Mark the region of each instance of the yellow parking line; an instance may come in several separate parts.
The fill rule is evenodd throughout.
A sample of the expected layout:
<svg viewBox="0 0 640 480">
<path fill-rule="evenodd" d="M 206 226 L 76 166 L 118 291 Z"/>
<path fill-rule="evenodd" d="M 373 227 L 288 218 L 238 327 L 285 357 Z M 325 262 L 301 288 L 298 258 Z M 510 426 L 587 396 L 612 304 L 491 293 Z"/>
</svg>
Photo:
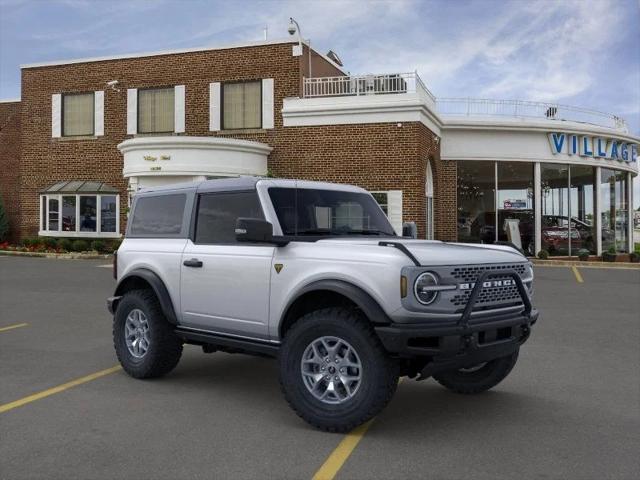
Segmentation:
<svg viewBox="0 0 640 480">
<path fill-rule="evenodd" d="M 312 480 L 332 480 L 351 454 L 363 437 L 375 419 L 375 418 L 361 425 L 346 435 L 340 443 L 330 455 L 314 476 Z"/>
<path fill-rule="evenodd" d="M 121 370 L 121 366 L 118 365 L 113 367 L 103 370 L 94 373 L 60 385 L 29 396 L 23 398 L 0 406 L 0 414 L 8 411 L 25 405 L 35 401 L 61 392 L 71 388 L 88 382 Z"/>
<path fill-rule="evenodd" d="M 376 418 L 374 418 L 356 428 L 346 435 L 340 443 L 334 450 L 313 477 L 312 480 L 333 480 L 336 475 L 362 439 L 369 428 Z M 400 384 L 404 377 L 401 377 L 398 383 Z"/>
<path fill-rule="evenodd" d="M 19 323 L 21 324 L 8 325 L 10 326 L 2 327 L 0 328 L 0 332 L 2 332 L 14 329 L 28 326 L 28 323 Z"/>
<path fill-rule="evenodd" d="M 576 266 L 571 266 L 572 270 L 578 283 L 584 283 L 583 277 L 582 276 L 578 270 Z"/>
</svg>

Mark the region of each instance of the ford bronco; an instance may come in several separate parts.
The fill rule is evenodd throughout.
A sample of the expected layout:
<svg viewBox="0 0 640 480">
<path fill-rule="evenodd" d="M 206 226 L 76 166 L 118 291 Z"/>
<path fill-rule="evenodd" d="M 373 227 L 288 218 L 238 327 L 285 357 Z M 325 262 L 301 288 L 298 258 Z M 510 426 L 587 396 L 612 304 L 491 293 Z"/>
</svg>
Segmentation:
<svg viewBox="0 0 640 480">
<path fill-rule="evenodd" d="M 249 177 L 241 177 L 147 189 L 135 194 L 125 237 L 114 258 L 115 293 L 107 302 L 113 317 L 113 337 L 116 354 L 125 371 L 134 378 L 160 377 L 171 371 L 179 362 L 184 344 L 200 346 L 206 352 L 242 352 L 278 358 L 279 378 L 285 398 L 300 417 L 317 428 L 337 432 L 349 431 L 379 413 L 392 398 L 401 375 L 420 380 L 431 378 L 456 393 L 471 394 L 483 392 L 499 384 L 511 371 L 539 313 L 532 308 L 533 268 L 526 258 L 509 246 L 456 244 L 399 237 L 373 197 L 362 188 L 328 183 Z"/>
</svg>

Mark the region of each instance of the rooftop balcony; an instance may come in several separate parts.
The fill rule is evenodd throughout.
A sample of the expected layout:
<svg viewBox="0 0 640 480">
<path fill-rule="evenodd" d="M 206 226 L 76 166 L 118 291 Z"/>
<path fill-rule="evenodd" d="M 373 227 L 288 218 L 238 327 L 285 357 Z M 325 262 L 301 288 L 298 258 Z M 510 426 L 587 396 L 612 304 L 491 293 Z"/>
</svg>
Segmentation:
<svg viewBox="0 0 640 480">
<path fill-rule="evenodd" d="M 529 118 L 556 121 L 568 121 L 588 124 L 617 130 L 628 134 L 628 128 L 624 119 L 614 115 L 594 110 L 555 103 L 509 100 L 476 99 L 470 98 L 437 98 L 429 91 L 416 72 L 410 73 L 380 74 L 327 77 L 304 78 L 303 98 L 344 97 L 360 97 L 364 96 L 414 94 L 423 100 L 427 107 L 440 116 L 449 117 L 493 117 L 525 119 Z"/>
</svg>

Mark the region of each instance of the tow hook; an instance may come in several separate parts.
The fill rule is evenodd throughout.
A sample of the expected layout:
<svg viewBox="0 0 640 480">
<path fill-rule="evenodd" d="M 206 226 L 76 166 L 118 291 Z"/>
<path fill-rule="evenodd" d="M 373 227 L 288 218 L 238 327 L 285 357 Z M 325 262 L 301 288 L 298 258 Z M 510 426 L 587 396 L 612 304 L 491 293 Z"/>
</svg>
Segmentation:
<svg viewBox="0 0 640 480">
<path fill-rule="evenodd" d="M 462 350 L 464 352 L 472 348 L 473 344 L 473 336 L 471 335 L 464 335 L 462 338 L 463 343 Z"/>
</svg>

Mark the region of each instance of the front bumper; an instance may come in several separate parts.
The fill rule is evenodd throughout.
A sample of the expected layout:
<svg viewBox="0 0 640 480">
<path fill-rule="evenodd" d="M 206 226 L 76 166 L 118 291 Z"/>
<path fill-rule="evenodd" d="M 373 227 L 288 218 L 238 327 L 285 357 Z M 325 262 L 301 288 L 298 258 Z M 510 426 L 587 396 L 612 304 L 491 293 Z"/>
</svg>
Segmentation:
<svg viewBox="0 0 640 480">
<path fill-rule="evenodd" d="M 496 358 L 510 354 L 528 339 L 532 325 L 537 321 L 539 311 L 533 310 L 527 314 L 519 314 L 515 316 L 498 318 L 462 325 L 458 322 L 445 324 L 439 323 L 401 325 L 397 324 L 375 327 L 375 331 L 388 352 L 405 357 L 431 357 L 436 360 L 454 359 L 473 355 Z"/>
<path fill-rule="evenodd" d="M 394 324 L 375 327 L 376 332 L 387 351 L 400 357 L 421 359 L 424 367 L 420 373 L 420 378 L 425 378 L 441 371 L 469 367 L 514 353 L 529 337 L 532 325 L 537 321 L 539 314 L 537 310 L 533 309 L 522 281 L 514 271 L 486 272 L 478 278 L 462 315 L 456 322 L 447 321 L 416 324 Z M 507 275 L 515 279 L 523 307 L 521 312 L 474 319 L 473 314 L 476 301 L 486 279 L 499 275 Z"/>
</svg>

